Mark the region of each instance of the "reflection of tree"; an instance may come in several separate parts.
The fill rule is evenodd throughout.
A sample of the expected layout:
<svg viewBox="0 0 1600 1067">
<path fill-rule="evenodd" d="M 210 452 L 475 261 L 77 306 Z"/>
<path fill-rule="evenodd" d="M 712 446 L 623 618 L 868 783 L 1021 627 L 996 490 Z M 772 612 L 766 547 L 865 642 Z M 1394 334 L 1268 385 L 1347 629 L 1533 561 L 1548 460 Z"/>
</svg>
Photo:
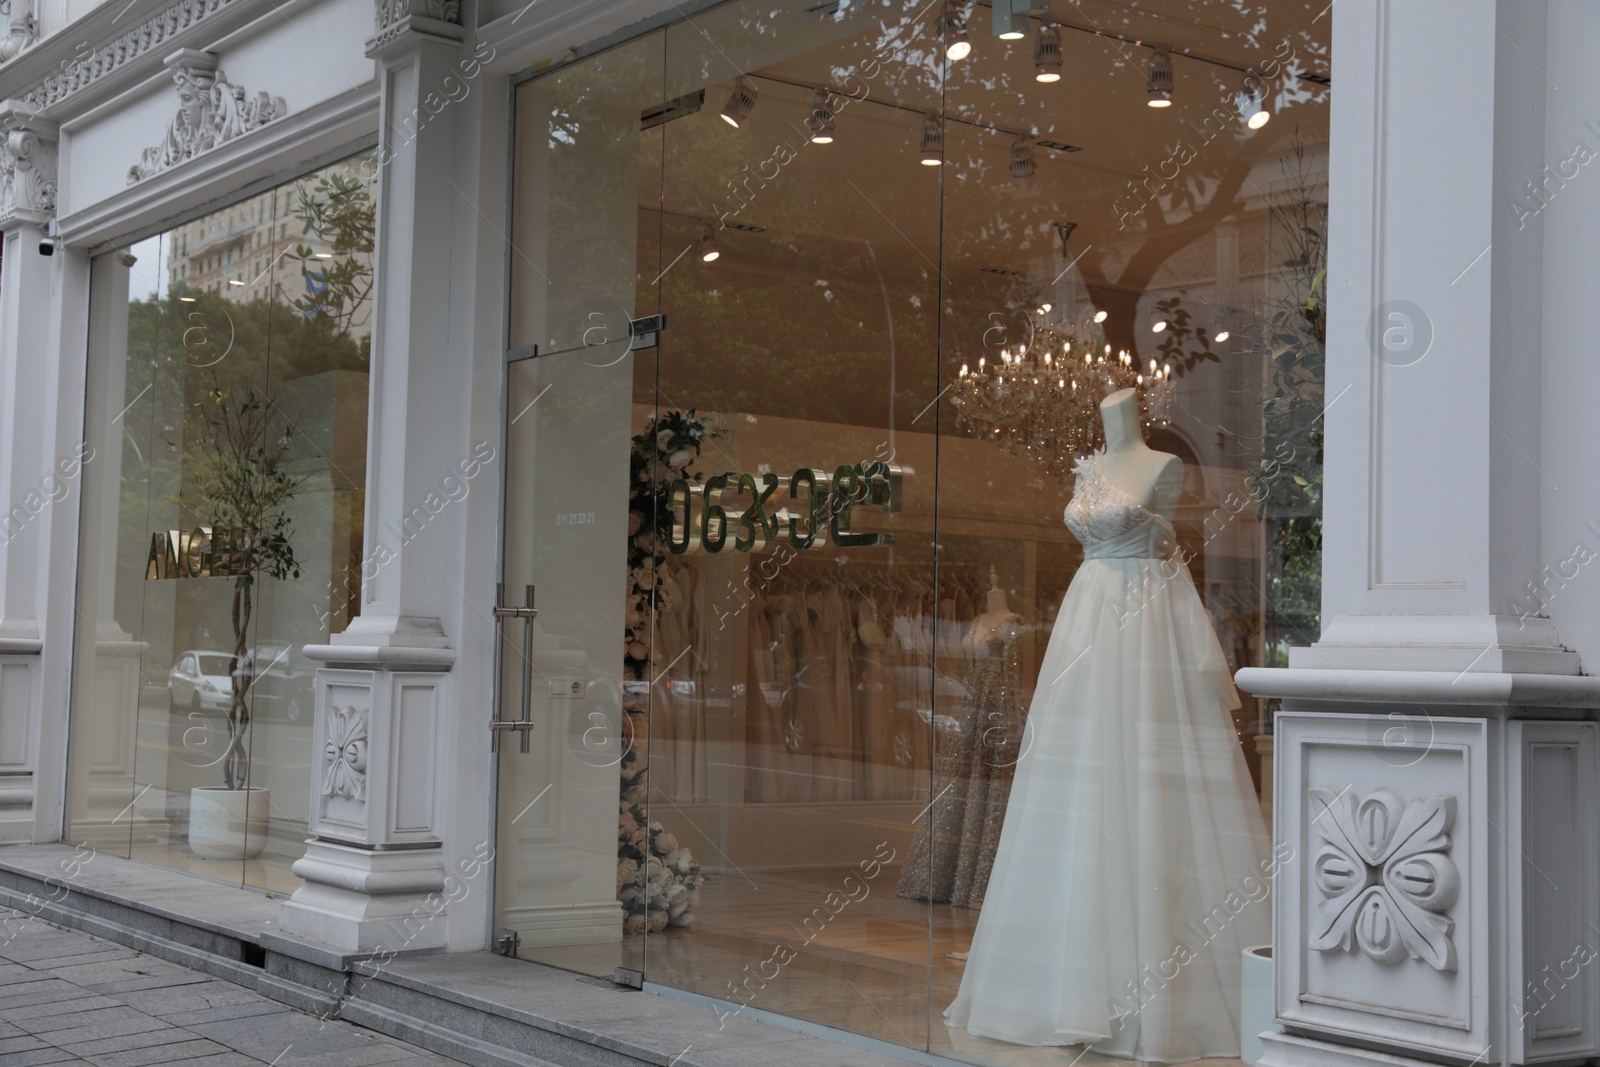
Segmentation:
<svg viewBox="0 0 1600 1067">
<path fill-rule="evenodd" d="M 1274 655 L 1289 644 L 1309 644 L 1319 635 L 1322 520 L 1323 424 L 1325 390 L 1326 204 L 1312 197 L 1327 179 L 1308 160 L 1298 135 L 1282 163 L 1285 190 L 1270 205 L 1279 290 L 1246 332 L 1250 342 L 1268 359 L 1269 377 L 1261 398 L 1264 431 L 1262 455 L 1252 468 L 1260 499 L 1259 516 L 1268 527 L 1267 586 L 1269 601 L 1268 648 Z"/>
<path fill-rule="evenodd" d="M 308 317 L 327 316 L 334 330 L 343 334 L 367 323 L 373 284 L 372 254 L 375 222 L 375 205 L 365 180 L 333 168 L 295 186 L 298 200 L 295 210 L 303 225 L 303 232 L 317 241 L 316 249 L 300 244 L 285 257 L 298 262 L 305 285 L 305 295 L 296 295 L 289 303 Z"/>
<path fill-rule="evenodd" d="M 132 405 L 119 425 L 128 434 L 123 453 L 122 503 L 118 511 L 118 588 L 119 616 L 138 617 L 148 589 L 141 579 L 152 529 L 189 528 L 211 521 L 182 454 L 184 443 L 204 434 L 203 416 L 213 390 L 280 395 L 296 379 L 329 371 L 367 371 L 366 338 L 359 343 L 323 316 L 309 319 L 282 304 L 264 300 L 236 304 L 215 293 L 179 291 L 164 299 L 136 300 L 128 304 L 127 380 L 123 402 Z M 231 633 L 229 604 L 211 593 L 212 582 L 176 582 L 171 637 L 147 632 L 155 656 L 201 645 L 203 632 Z M 326 464 L 306 463 L 301 471 L 307 479 L 302 497 L 315 498 L 333 488 Z M 295 448 L 316 449 L 314 437 L 326 438 L 327 427 L 303 427 Z M 278 409 L 276 416 L 299 423 L 299 412 Z M 180 647 L 160 648 L 168 640 Z"/>
<path fill-rule="evenodd" d="M 242 670 L 249 641 L 255 586 L 259 577 L 280 581 L 299 578 L 301 565 L 291 544 L 291 520 L 286 510 L 304 481 L 290 470 L 288 459 L 293 430 L 287 424 L 280 435 L 274 428 L 283 423 L 269 397 L 252 389 L 241 392 L 213 389 L 195 411 L 196 432 L 185 437 L 185 466 L 199 502 L 195 505 L 213 528 L 213 549 L 228 530 L 232 550 L 227 569 L 234 576 L 230 618 L 234 638 L 231 700 L 228 713 L 228 742 L 222 761 L 225 787 L 242 789 L 247 781 L 249 709 L 248 691 L 261 665 L 252 659 L 248 671 Z"/>
</svg>

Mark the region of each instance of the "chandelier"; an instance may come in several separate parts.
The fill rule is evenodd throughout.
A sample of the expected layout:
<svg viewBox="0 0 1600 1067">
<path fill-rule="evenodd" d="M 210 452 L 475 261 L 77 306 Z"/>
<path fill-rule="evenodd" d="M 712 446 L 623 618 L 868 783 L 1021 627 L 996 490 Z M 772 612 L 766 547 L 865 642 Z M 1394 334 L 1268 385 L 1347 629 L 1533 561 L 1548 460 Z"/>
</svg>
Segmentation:
<svg viewBox="0 0 1600 1067">
<path fill-rule="evenodd" d="M 957 423 L 981 439 L 994 442 L 1013 454 L 1033 460 L 1054 478 L 1066 482 L 1077 458 L 1090 454 L 1105 443 L 1098 403 L 1112 393 L 1125 388 L 1138 388 L 1142 423 L 1146 427 L 1169 424 L 1173 390 L 1171 368 L 1152 359 L 1142 368 L 1126 350 L 1116 351 L 1089 322 L 1090 308 L 1082 320 L 1030 321 L 1029 340 L 1001 347 L 994 357 L 980 356 L 975 367 L 963 362 L 953 392 Z M 1037 314 L 1043 320 L 1052 308 L 1044 303 Z"/>
</svg>

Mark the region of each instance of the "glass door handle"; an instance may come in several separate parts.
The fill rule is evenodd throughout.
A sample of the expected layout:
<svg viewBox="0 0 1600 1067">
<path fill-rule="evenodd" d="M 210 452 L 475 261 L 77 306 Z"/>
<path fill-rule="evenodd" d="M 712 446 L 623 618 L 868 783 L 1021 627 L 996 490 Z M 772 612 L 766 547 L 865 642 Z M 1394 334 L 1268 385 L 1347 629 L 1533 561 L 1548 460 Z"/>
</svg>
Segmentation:
<svg viewBox="0 0 1600 1067">
<path fill-rule="evenodd" d="M 525 587 L 525 606 L 513 606 L 504 603 L 504 586 L 502 582 L 496 586 L 496 600 L 493 612 L 495 620 L 494 685 L 494 718 L 491 724 L 491 752 L 498 752 L 500 734 L 504 731 L 515 731 L 519 738 L 519 751 L 524 754 L 530 751 L 529 733 L 535 727 L 531 719 L 532 653 L 533 622 L 538 613 L 534 607 L 535 587 L 530 584 Z M 521 619 L 524 624 L 522 647 L 523 671 L 521 702 L 521 718 L 514 720 L 503 717 L 504 696 L 502 684 L 502 646 L 504 639 L 504 623 L 505 619 Z"/>
</svg>

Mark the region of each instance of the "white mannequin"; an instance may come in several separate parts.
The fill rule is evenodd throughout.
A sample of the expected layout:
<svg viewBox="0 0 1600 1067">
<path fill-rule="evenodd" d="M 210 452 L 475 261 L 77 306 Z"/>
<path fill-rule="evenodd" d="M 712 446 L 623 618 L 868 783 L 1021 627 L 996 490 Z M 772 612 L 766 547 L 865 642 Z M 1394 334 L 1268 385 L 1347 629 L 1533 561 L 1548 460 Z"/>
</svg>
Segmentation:
<svg viewBox="0 0 1600 1067">
<path fill-rule="evenodd" d="M 1009 607 L 1004 589 L 999 586 L 997 568 L 991 566 L 991 587 L 988 591 L 985 612 L 974 620 L 972 634 L 975 644 L 980 645 L 992 635 L 999 634 L 1004 628 L 1018 619 Z"/>
<path fill-rule="evenodd" d="M 1183 474 L 1180 457 L 1150 449 L 1144 440 L 1141 432 L 1136 389 L 1129 388 L 1112 393 L 1099 405 L 1108 445 L 1100 469 L 1109 483 L 1149 511 L 1169 517 L 1174 513 L 1181 491 Z"/>
</svg>

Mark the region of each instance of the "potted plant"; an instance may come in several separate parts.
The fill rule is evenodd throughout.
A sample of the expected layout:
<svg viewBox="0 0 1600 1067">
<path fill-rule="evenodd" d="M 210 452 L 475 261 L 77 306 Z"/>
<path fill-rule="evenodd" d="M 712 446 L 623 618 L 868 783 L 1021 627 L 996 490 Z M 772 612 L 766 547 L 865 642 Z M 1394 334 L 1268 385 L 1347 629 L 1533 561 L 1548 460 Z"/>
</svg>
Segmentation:
<svg viewBox="0 0 1600 1067">
<path fill-rule="evenodd" d="M 252 387 L 242 392 L 213 387 L 201 405 L 201 428 L 189 459 L 202 514 L 210 518 L 214 542 L 228 530 L 226 553 L 213 543 L 211 559 L 227 556 L 225 566 L 233 581 L 231 615 L 234 643 L 226 745 L 221 758 L 223 785 L 191 789 L 189 837 L 190 848 L 201 858 L 233 859 L 259 856 L 267 839 L 270 790 L 249 786 L 250 687 L 257 673 L 244 667 L 257 578 L 298 579 L 301 568 L 290 540 L 290 519 L 285 510 L 301 486 L 301 477 L 290 472 L 287 463 L 291 430 L 273 433 L 273 403 Z"/>
</svg>

